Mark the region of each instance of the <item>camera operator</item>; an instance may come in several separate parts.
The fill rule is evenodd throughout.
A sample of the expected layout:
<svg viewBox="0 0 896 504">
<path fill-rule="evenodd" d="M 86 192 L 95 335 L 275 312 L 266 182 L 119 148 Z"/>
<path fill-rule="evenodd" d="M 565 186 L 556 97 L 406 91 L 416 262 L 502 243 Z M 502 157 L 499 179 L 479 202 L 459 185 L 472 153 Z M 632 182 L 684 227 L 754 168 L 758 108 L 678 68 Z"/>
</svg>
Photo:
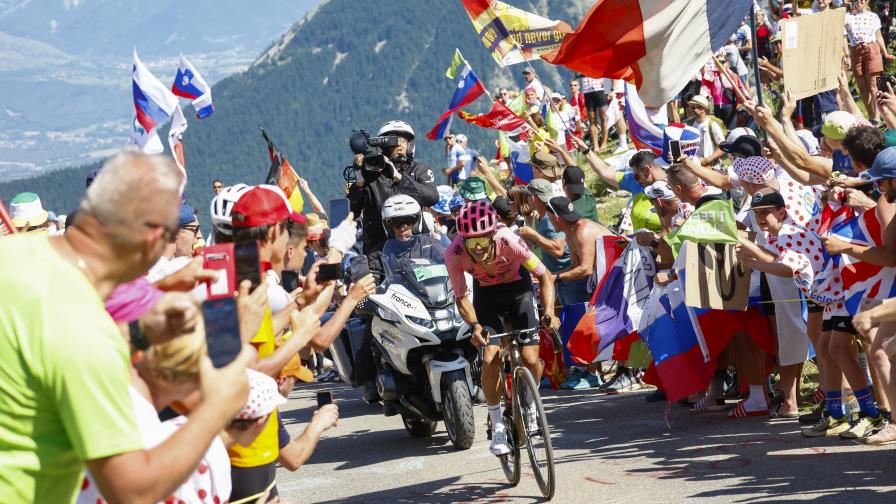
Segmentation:
<svg viewBox="0 0 896 504">
<path fill-rule="evenodd" d="M 376 138 L 367 138 L 366 133 L 362 131 L 353 135 L 351 144 L 355 153 L 354 164 L 355 181 L 348 190 L 348 197 L 351 203 L 351 210 L 357 215 L 361 215 L 364 232 L 364 253 L 368 254 L 381 250 L 388 237 L 381 220 L 382 204 L 390 197 L 397 194 L 403 194 L 412 197 L 423 207 L 428 207 L 437 203 L 439 199 L 433 173 L 430 167 L 414 159 L 414 130 L 404 121 L 389 121 L 380 128 Z M 366 141 L 366 154 L 356 145 L 359 133 L 365 135 Z M 388 137 L 394 137 L 398 141 L 393 141 Z M 384 146 L 381 152 L 377 147 Z"/>
</svg>

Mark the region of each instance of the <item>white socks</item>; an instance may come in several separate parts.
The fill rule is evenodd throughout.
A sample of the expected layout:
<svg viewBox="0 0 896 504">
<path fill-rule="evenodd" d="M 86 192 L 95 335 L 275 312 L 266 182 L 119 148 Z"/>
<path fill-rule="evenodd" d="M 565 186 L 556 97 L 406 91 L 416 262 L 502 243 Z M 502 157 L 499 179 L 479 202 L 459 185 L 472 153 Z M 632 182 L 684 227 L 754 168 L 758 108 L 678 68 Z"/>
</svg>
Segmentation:
<svg viewBox="0 0 896 504">
<path fill-rule="evenodd" d="M 494 430 L 499 428 L 503 430 L 505 427 L 503 423 L 501 407 L 500 403 L 495 405 L 488 405 L 488 411 L 491 422 L 492 428 Z"/>
<path fill-rule="evenodd" d="M 750 385 L 749 388 L 749 396 L 744 402 L 744 409 L 748 411 L 758 411 L 767 409 L 767 404 L 764 395 L 763 387 L 760 385 L 754 386 Z"/>
</svg>

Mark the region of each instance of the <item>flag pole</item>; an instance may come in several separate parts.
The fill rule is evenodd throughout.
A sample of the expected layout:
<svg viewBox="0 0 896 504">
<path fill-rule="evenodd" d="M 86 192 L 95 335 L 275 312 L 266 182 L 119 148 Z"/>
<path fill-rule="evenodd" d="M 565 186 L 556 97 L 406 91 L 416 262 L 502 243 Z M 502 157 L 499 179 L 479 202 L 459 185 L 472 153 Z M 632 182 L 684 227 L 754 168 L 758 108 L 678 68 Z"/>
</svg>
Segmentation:
<svg viewBox="0 0 896 504">
<path fill-rule="evenodd" d="M 760 106 L 764 106 L 763 93 L 762 93 L 760 76 L 759 59 L 755 5 L 750 10 L 750 19 L 752 42 L 752 49 L 754 72 L 755 86 L 757 98 L 757 104 Z"/>
<path fill-rule="evenodd" d="M 525 58 L 521 45 L 511 36 L 511 40 L 513 40 L 516 48 L 520 53 L 528 69 L 534 74 L 541 84 L 544 90 L 544 85 L 540 78 L 540 77 L 531 64 L 529 60 Z M 573 134 L 562 117 L 559 116 L 559 112 L 552 102 L 549 96 L 547 100 L 550 107 L 560 118 L 562 124 L 567 135 L 571 135 Z M 545 118 L 545 122 L 547 123 L 547 118 Z"/>
</svg>

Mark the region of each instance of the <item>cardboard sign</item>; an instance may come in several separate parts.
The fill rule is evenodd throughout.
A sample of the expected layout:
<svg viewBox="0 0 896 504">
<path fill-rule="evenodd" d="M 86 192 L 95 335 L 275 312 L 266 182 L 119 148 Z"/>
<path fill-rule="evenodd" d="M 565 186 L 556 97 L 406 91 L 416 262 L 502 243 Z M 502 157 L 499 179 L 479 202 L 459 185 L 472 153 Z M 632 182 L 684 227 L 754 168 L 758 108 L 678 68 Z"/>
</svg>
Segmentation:
<svg viewBox="0 0 896 504">
<path fill-rule="evenodd" d="M 793 90 L 795 99 L 801 99 L 836 88 L 838 84 L 838 75 L 842 67 L 845 45 L 844 39 L 845 9 L 839 8 L 808 15 L 803 15 L 781 22 L 784 82 L 785 87 Z"/>
<path fill-rule="evenodd" d="M 707 243 L 696 243 L 688 241 L 682 246 L 682 253 L 686 254 L 685 260 L 685 304 L 692 307 L 708 309 L 745 310 L 749 299 L 751 270 L 740 264 L 735 255 L 735 244 Z"/>
</svg>

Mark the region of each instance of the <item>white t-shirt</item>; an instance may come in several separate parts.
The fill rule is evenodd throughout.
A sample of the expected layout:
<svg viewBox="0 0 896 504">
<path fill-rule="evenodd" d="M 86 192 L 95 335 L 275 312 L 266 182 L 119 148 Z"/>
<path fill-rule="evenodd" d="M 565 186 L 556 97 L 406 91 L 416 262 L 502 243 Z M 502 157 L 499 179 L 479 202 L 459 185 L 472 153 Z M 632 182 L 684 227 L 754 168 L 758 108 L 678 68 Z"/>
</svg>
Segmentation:
<svg viewBox="0 0 896 504">
<path fill-rule="evenodd" d="M 708 117 L 701 123 L 694 123 L 692 126 L 700 130 L 701 137 L 701 141 L 696 154 L 697 157 L 707 157 L 715 152 L 719 144 L 725 140 L 722 128 Z"/>
<path fill-rule="evenodd" d="M 289 293 L 280 285 L 280 279 L 274 270 L 267 270 L 266 275 L 267 294 L 272 313 L 276 313 L 287 307 L 293 300 Z"/>
<path fill-rule="evenodd" d="M 881 25 L 880 18 L 873 12 L 866 10 L 865 12 L 859 13 L 847 13 L 846 17 L 845 30 L 851 48 L 862 44 L 876 43 L 876 32 L 881 29 Z"/>
</svg>

